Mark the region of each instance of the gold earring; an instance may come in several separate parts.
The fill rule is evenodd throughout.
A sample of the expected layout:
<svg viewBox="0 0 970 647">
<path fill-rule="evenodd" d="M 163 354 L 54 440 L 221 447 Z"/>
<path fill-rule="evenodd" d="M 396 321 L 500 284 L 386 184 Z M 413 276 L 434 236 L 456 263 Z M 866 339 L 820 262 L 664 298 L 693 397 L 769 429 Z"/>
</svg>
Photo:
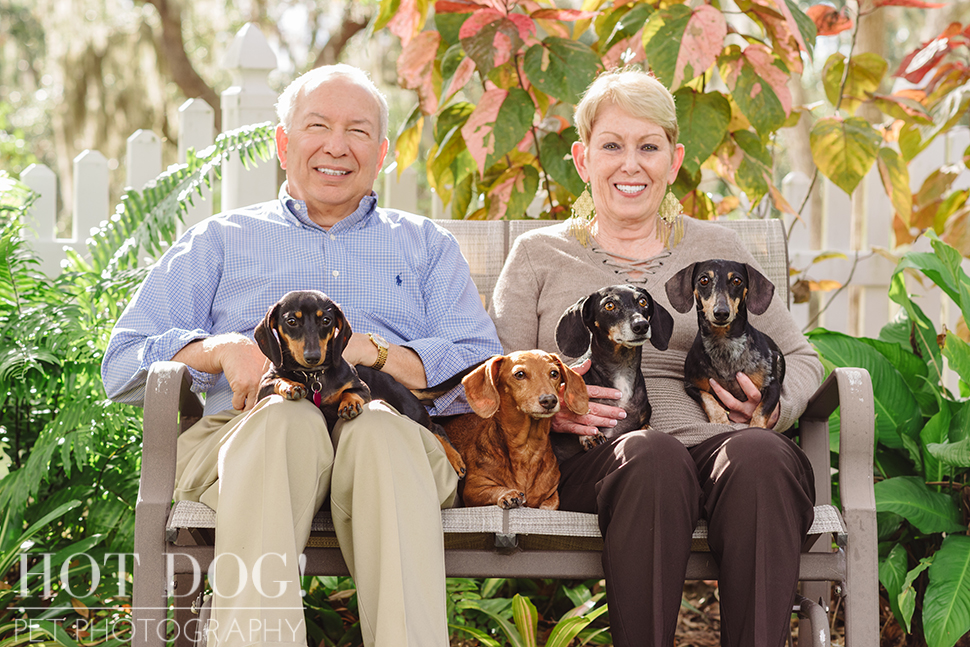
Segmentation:
<svg viewBox="0 0 970 647">
<path fill-rule="evenodd" d="M 584 247 L 589 247 L 590 231 L 590 222 L 595 215 L 595 207 L 591 196 L 589 184 L 573 203 L 571 209 L 571 215 L 569 227 L 569 233 L 575 237 Z"/>
<path fill-rule="evenodd" d="M 668 190 L 661 203 L 658 213 L 660 219 L 657 224 L 657 235 L 666 247 L 672 248 L 679 243 L 684 234 L 684 227 L 682 206 L 672 190 Z"/>
</svg>

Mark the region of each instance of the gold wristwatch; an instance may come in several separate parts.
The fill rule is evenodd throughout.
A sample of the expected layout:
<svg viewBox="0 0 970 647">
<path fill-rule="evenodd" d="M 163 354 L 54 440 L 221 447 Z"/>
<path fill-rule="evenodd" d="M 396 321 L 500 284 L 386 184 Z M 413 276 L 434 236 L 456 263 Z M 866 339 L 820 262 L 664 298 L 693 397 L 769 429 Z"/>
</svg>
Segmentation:
<svg viewBox="0 0 970 647">
<path fill-rule="evenodd" d="M 378 351 L 378 356 L 376 362 L 370 367 L 376 370 L 381 370 L 387 360 L 389 344 L 381 335 L 374 333 L 367 333 L 367 335 L 370 340 L 376 347 Z"/>
</svg>

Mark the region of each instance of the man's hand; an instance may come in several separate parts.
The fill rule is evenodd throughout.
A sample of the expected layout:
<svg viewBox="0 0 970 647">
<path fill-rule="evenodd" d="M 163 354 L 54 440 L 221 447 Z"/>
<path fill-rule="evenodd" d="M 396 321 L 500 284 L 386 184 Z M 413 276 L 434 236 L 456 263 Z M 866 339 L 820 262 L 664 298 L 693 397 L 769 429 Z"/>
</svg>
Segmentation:
<svg viewBox="0 0 970 647">
<path fill-rule="evenodd" d="M 762 399 L 760 391 L 746 374 L 738 372 L 735 377 L 748 399 L 744 402 L 739 401 L 713 379 L 710 380 L 710 384 L 717 396 L 728 410 L 730 422 L 741 423 L 749 423 L 754 412 Z M 768 418 L 768 429 L 773 428 L 779 419 L 780 409 L 780 403 Z"/>
<path fill-rule="evenodd" d="M 255 342 L 240 334 L 232 333 L 211 337 L 190 343 L 182 349 L 172 358 L 197 370 L 212 374 L 224 373 L 233 393 L 232 404 L 234 409 L 242 411 L 250 409 L 255 405 L 260 382 L 263 375 L 269 367 L 269 361 L 259 349 Z"/>
<path fill-rule="evenodd" d="M 578 435 L 595 435 L 598 431 L 598 427 L 615 427 L 618 421 L 626 417 L 626 412 L 621 408 L 590 401 L 588 414 L 577 415 L 562 407 L 552 420 L 552 427 L 553 431 Z M 619 390 L 593 385 L 587 385 L 588 394 L 592 398 L 601 398 L 618 400 L 622 395 Z M 591 365 L 591 360 L 587 360 L 582 364 L 573 368 L 580 375 L 586 374 Z"/>
</svg>

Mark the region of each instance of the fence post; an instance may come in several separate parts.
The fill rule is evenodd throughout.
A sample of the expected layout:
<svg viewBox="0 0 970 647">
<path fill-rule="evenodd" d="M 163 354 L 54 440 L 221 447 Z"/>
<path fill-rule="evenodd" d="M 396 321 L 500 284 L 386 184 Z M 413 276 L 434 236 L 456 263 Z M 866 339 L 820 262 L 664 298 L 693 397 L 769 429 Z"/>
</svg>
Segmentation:
<svg viewBox="0 0 970 647">
<path fill-rule="evenodd" d="M 276 120 L 274 105 L 278 96 L 267 84 L 268 73 L 277 67 L 277 61 L 265 38 L 254 23 L 247 23 L 237 34 L 227 52 L 224 65 L 232 75 L 233 85 L 221 94 L 223 131 L 227 131 L 247 125 Z M 221 207 L 224 211 L 275 198 L 278 192 L 277 175 L 277 165 L 274 159 L 256 163 L 246 170 L 236 155 L 223 164 Z"/>
<path fill-rule="evenodd" d="M 56 242 L 57 186 L 57 176 L 51 169 L 42 164 L 31 164 L 21 173 L 20 181 L 38 195 L 26 216 L 24 236 L 30 243 L 40 261 L 40 268 L 48 277 L 55 277 L 59 272 L 63 243 Z"/>
<path fill-rule="evenodd" d="M 140 191 L 151 181 L 155 179 L 162 171 L 162 150 L 160 138 L 152 131 L 140 129 L 128 137 L 126 151 L 126 186 Z"/>
<path fill-rule="evenodd" d="M 110 217 L 108 163 L 103 154 L 95 150 L 86 150 L 74 158 L 74 191 L 72 209 L 72 233 L 70 237 L 74 242 L 73 246 L 78 253 L 86 255 L 86 247 L 85 242 L 90 232 Z"/>
<path fill-rule="evenodd" d="M 214 111 L 204 99 L 194 98 L 186 101 L 179 108 L 179 122 L 178 163 L 184 163 L 189 149 L 193 149 L 198 153 L 210 146 L 214 140 Z M 211 190 L 207 188 L 202 188 L 202 196 L 193 196 L 194 205 L 189 206 L 184 216 L 184 223 L 178 223 L 178 230 L 180 234 L 186 229 L 212 215 L 213 207 Z"/>
</svg>

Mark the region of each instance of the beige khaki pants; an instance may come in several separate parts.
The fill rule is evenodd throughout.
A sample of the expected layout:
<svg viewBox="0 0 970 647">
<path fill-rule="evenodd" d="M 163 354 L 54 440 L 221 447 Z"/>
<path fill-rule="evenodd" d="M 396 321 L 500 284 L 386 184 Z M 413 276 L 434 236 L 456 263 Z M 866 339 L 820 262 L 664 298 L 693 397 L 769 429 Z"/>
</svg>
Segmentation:
<svg viewBox="0 0 970 647">
<path fill-rule="evenodd" d="M 306 634 L 299 578 L 299 557 L 309 537 L 311 520 L 329 493 L 337 538 L 357 589 L 363 639 L 366 646 L 448 646 L 443 539 L 439 508 L 453 505 L 458 479 L 434 434 L 379 401 L 372 402 L 354 421 L 338 422 L 331 437 L 321 413 L 308 401 L 287 401 L 272 395 L 244 415 L 222 414 L 204 418 L 179 438 L 175 499 L 202 501 L 217 512 L 212 614 L 208 632 L 208 647 L 242 647 L 250 645 L 306 645 Z"/>
</svg>

